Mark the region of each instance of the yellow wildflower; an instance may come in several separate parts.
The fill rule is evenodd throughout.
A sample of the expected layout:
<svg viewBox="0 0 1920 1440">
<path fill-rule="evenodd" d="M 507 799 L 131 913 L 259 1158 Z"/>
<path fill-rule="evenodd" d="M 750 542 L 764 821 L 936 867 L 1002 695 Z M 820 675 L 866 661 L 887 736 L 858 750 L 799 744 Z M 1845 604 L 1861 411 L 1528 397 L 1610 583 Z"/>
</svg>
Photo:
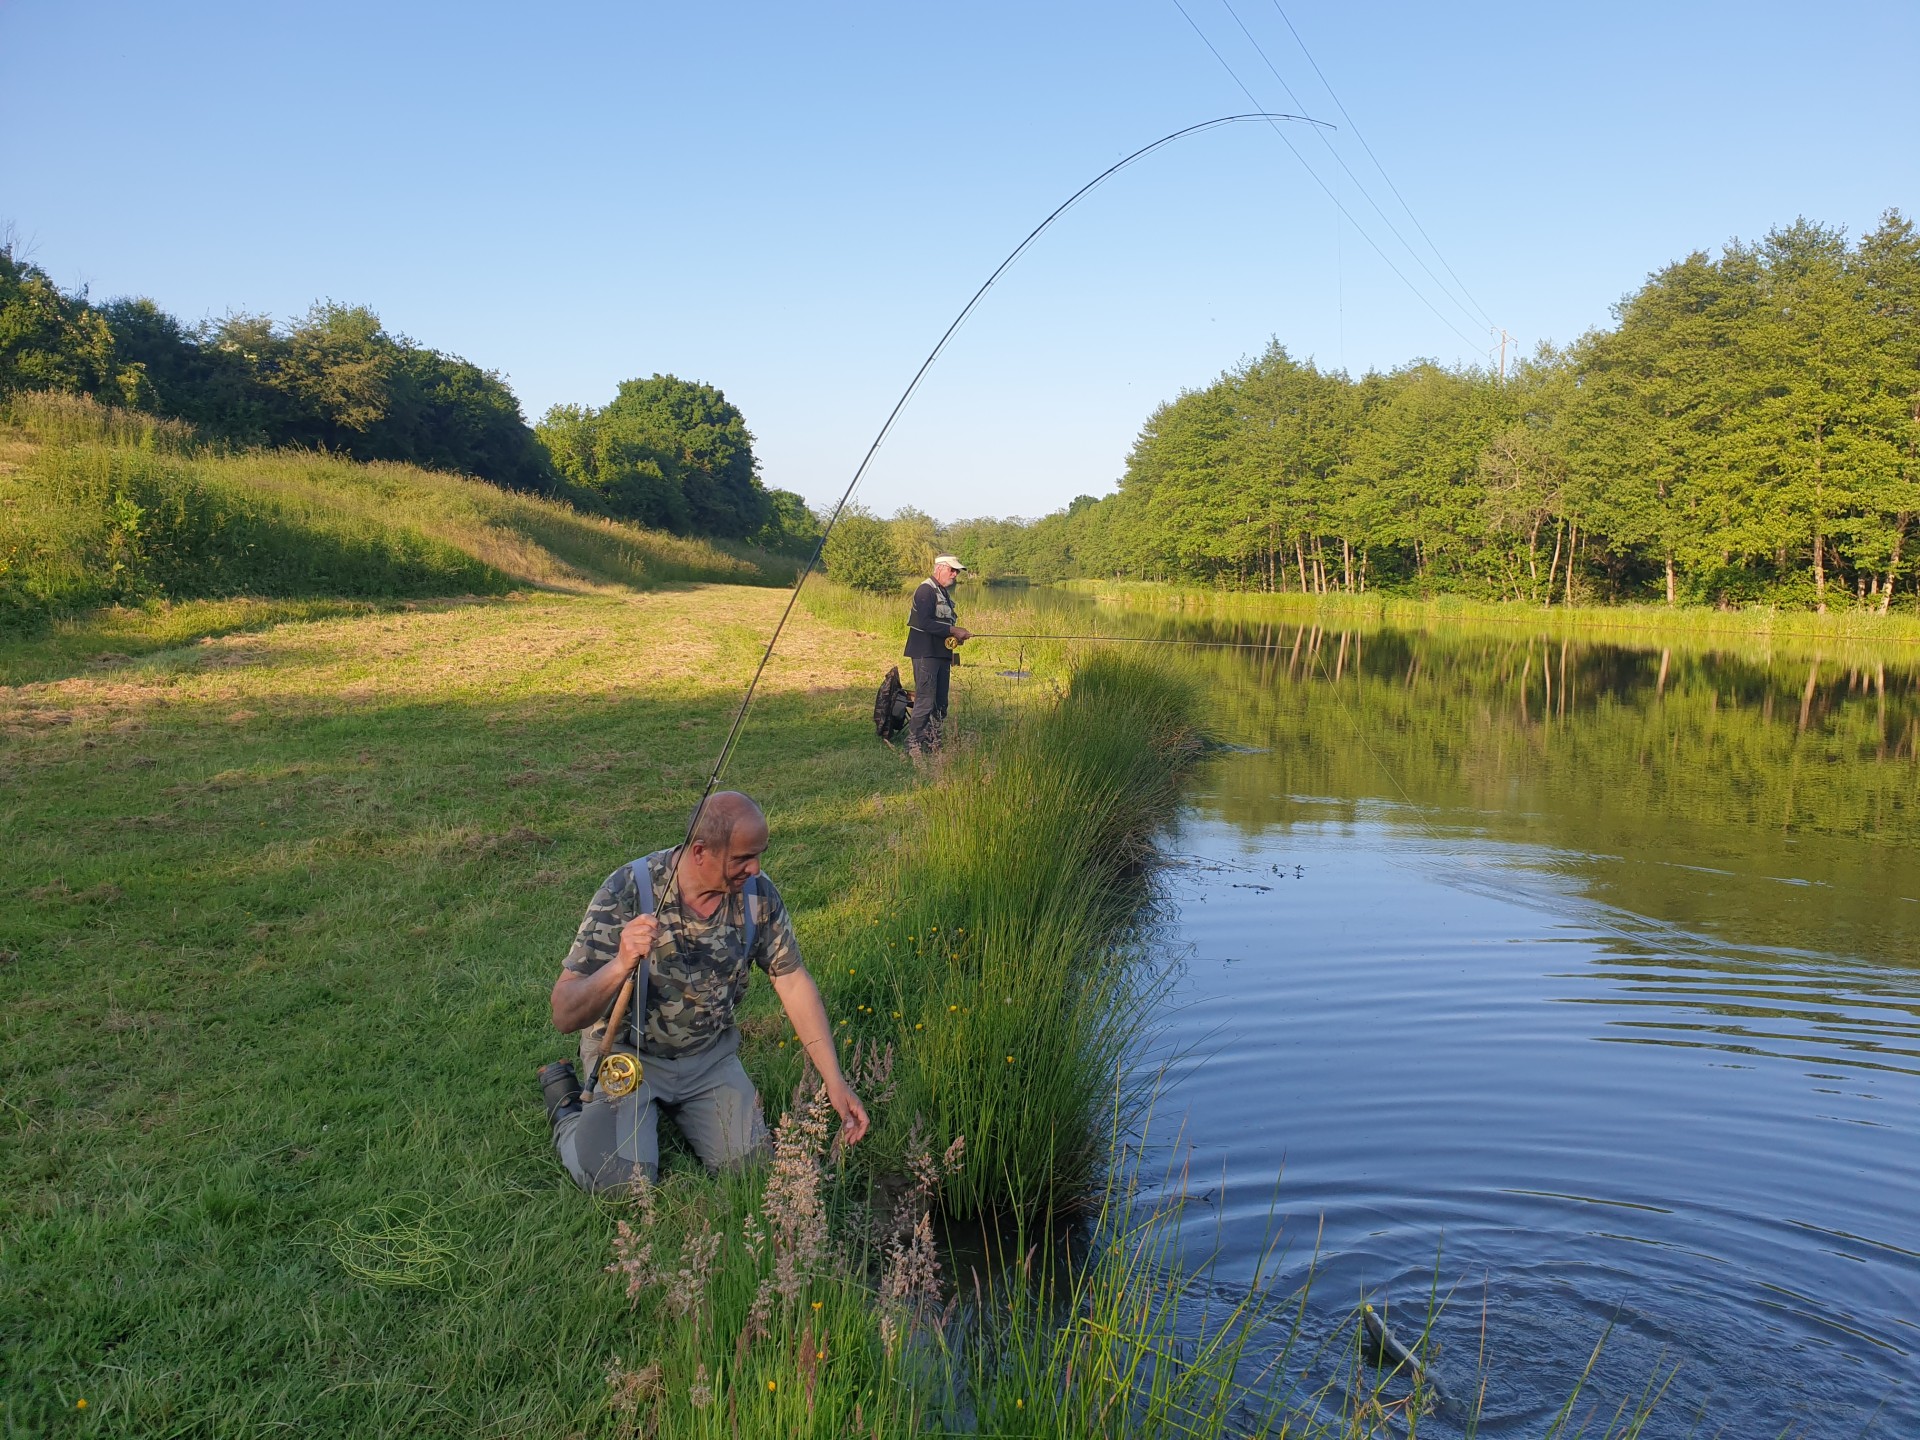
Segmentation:
<svg viewBox="0 0 1920 1440">
<path fill-rule="evenodd" d="M 777 1389 L 777 1381 L 770 1379 L 767 1382 L 767 1387 L 770 1393 Z"/>
</svg>

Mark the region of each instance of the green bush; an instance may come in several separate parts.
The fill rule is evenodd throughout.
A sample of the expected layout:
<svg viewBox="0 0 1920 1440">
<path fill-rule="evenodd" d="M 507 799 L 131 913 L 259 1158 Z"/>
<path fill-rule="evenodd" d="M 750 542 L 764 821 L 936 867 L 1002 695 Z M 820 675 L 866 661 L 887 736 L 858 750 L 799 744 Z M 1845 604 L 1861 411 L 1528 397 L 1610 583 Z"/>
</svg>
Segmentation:
<svg viewBox="0 0 1920 1440">
<path fill-rule="evenodd" d="M 823 555 L 827 572 L 833 579 L 854 589 L 876 594 L 892 593 L 900 588 L 900 569 L 891 532 L 885 523 L 862 511 L 850 510 L 843 514 L 828 538 Z"/>
</svg>

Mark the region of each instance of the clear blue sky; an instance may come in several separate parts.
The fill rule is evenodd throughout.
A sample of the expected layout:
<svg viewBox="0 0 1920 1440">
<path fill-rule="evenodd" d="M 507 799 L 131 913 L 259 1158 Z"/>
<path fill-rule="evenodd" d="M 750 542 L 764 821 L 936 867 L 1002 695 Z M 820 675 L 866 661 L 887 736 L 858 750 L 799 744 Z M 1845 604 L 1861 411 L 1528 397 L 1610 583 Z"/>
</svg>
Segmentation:
<svg viewBox="0 0 1920 1440">
<path fill-rule="evenodd" d="M 1112 486 L 1151 407 L 1277 340 L 1328 367 L 1389 368 L 1418 356 L 1485 362 L 1487 316 L 1529 347 L 1607 322 L 1609 306 L 1665 261 L 1806 216 L 1860 233 L 1888 207 L 1920 211 L 1915 75 L 1920 73 L 1920 4 L 1368 5 L 1281 0 L 1348 115 L 1316 77 L 1273 0 L 925 4 L 141 4 L 0 0 L 0 215 L 58 282 L 101 298 L 143 293 L 189 321 L 238 309 L 293 317 L 319 297 L 372 306 L 392 330 L 506 373 L 532 419 L 556 401 L 604 403 L 622 378 L 662 371 L 718 384 L 748 417 L 768 481 L 823 503 L 836 495 L 920 356 L 1001 255 L 1067 193 L 1127 151 L 1187 123 L 1253 107 L 1185 18 L 1189 14 L 1265 109 L 1294 110 L 1267 60 L 1312 113 L 1341 125 L 1325 137 L 1436 275 L 1468 297 L 1455 306 L 1310 130 L 1287 135 L 1352 218 L 1265 126 L 1238 127 L 1185 142 L 1113 180 L 1045 238 L 968 324 L 870 473 L 861 497 L 883 513 L 911 502 L 942 516 L 1040 513 Z M 1434 257 L 1359 142 L 1363 135 L 1444 260 Z"/>
</svg>

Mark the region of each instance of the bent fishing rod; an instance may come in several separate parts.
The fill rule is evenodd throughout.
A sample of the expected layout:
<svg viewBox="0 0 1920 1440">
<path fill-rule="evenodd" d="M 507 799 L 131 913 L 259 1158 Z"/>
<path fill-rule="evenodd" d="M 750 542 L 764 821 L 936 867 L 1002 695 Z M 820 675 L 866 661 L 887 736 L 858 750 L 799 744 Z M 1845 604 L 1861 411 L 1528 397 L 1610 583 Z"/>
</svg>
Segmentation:
<svg viewBox="0 0 1920 1440">
<path fill-rule="evenodd" d="M 1328 129 L 1338 128 L 1327 122 L 1291 113 L 1258 111 L 1218 117 L 1173 131 L 1113 163 L 1069 195 L 1016 245 L 971 296 L 921 363 L 881 425 L 829 517 L 809 559 L 800 572 L 741 699 L 689 821 L 680 851 L 690 844 L 705 807 L 731 759 L 761 679 L 807 579 L 819 564 L 826 544 L 876 454 L 927 375 L 967 319 L 1010 267 L 1056 222 L 1096 188 L 1115 175 L 1152 154 L 1187 137 L 1235 124 L 1291 121 Z M 609 1016 L 607 1043 L 612 1044 L 631 1002 L 635 981 L 630 975 L 619 991 Z M 660 908 L 672 901 L 679 880 L 676 863 Z M 628 1090 L 638 1083 L 638 1065 L 632 1069 Z M 612 1057 L 610 1053 L 599 1062 L 603 1073 Z"/>
</svg>

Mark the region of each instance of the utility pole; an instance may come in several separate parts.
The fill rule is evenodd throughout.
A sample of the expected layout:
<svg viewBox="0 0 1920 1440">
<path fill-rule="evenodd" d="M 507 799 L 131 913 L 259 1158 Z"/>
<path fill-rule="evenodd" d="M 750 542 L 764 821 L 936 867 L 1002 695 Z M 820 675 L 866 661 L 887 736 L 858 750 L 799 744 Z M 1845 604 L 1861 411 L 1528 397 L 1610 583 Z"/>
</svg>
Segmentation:
<svg viewBox="0 0 1920 1440">
<path fill-rule="evenodd" d="M 1517 337 L 1512 336 L 1502 325 L 1498 330 L 1499 356 L 1499 378 L 1504 383 L 1506 371 L 1506 354 L 1507 348 L 1510 343 L 1517 345 Z"/>
</svg>

